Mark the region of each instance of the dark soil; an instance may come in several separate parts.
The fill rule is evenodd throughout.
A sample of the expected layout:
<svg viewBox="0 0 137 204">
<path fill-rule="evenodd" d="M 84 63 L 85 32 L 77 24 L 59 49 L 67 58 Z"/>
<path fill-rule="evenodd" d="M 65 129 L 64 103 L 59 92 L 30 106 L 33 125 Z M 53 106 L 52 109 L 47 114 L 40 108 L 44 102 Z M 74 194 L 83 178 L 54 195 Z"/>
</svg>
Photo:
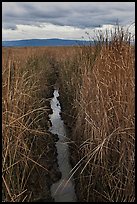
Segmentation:
<svg viewBox="0 0 137 204">
<path fill-rule="evenodd" d="M 43 130 L 44 127 L 47 134 L 45 135 L 41 135 L 36 137 L 36 140 L 33 146 L 34 152 L 34 161 L 35 161 L 40 165 L 35 165 L 35 167 L 33 168 L 28 181 L 28 187 L 29 191 L 26 191 L 31 194 L 30 202 L 54 202 L 54 200 L 51 195 L 50 189 L 52 184 L 60 180 L 61 176 L 61 172 L 59 171 L 57 157 L 57 150 L 55 145 L 58 140 L 58 135 L 53 134 L 48 131 L 50 126 L 51 126 L 51 123 L 49 119 L 49 114 L 53 114 L 50 105 L 50 100 L 46 104 L 49 110 L 45 116 L 44 116 L 42 121 L 40 121 L 40 124 Z M 54 97 L 53 96 L 53 90 L 52 88 L 52 93 L 50 92 L 48 96 L 50 98 Z"/>
</svg>

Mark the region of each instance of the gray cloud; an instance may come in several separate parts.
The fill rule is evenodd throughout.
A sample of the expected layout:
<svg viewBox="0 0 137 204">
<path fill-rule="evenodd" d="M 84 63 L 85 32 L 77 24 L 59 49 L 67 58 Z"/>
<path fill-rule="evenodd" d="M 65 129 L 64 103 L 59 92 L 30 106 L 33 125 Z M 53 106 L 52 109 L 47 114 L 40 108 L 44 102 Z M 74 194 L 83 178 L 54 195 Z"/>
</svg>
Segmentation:
<svg viewBox="0 0 137 204">
<path fill-rule="evenodd" d="M 104 24 L 115 24 L 118 18 L 120 24 L 125 25 L 134 21 L 135 17 L 135 2 L 2 2 L 2 25 L 4 29 L 17 29 L 17 25 L 21 24 L 24 25 L 33 25 L 38 26 L 43 23 L 51 23 L 57 25 L 78 27 L 81 28 L 94 28 L 100 26 Z"/>
</svg>

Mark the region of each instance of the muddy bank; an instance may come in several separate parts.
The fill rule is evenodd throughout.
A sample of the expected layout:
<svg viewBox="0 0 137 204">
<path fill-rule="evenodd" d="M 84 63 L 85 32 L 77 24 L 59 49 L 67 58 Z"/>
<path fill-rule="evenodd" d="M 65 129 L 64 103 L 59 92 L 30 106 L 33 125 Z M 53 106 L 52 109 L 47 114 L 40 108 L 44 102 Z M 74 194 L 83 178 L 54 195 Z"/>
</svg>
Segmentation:
<svg viewBox="0 0 137 204">
<path fill-rule="evenodd" d="M 42 165 L 36 167 L 31 175 L 31 181 L 30 185 L 29 185 L 32 192 L 32 202 L 52 202 L 54 201 L 52 197 L 51 196 L 50 188 L 53 183 L 58 181 L 61 177 L 61 174 L 59 170 L 58 171 L 57 157 L 57 153 L 55 145 L 55 140 L 51 134 L 50 134 L 45 138 L 44 136 L 40 138 L 40 141 L 38 142 L 41 148 L 45 145 L 47 150 L 45 151 L 38 161 L 39 165 Z"/>
<path fill-rule="evenodd" d="M 33 167 L 31 171 L 27 186 L 28 186 L 28 193 L 30 193 L 30 202 L 54 202 L 54 200 L 51 195 L 50 189 L 52 184 L 58 181 L 61 177 L 61 172 L 59 171 L 57 157 L 57 150 L 55 144 L 58 140 L 58 136 L 53 134 L 49 132 L 49 128 L 51 125 L 51 123 L 49 119 L 49 114 L 53 114 L 50 105 L 50 101 L 53 96 L 53 92 L 54 90 L 52 86 L 52 88 L 48 94 L 48 96 L 49 100 L 46 101 L 47 111 L 44 115 L 43 119 L 40 121 L 40 125 L 42 130 L 44 129 L 46 134 L 40 135 L 35 137 L 35 139 L 33 142 L 33 147 L 34 157 L 32 158 L 36 163 L 35 165 L 33 162 Z"/>
<path fill-rule="evenodd" d="M 73 117 L 71 116 L 75 113 L 73 111 L 73 114 L 70 114 L 71 107 L 68 108 L 68 104 L 67 106 L 65 106 L 65 102 L 63 97 L 61 93 L 60 94 L 59 99 L 62 110 L 61 114 L 60 112 L 61 117 L 65 124 L 67 128 L 67 135 L 71 142 L 69 144 L 69 149 L 70 155 L 69 159 L 72 167 L 73 169 L 77 163 L 80 159 L 79 158 L 78 151 L 79 153 L 78 147 L 75 140 L 74 142 L 73 139 L 73 135 L 72 137 L 74 127 L 75 125 L 75 121 Z M 81 171 L 81 167 L 80 169 L 79 167 L 73 176 L 75 181 L 75 187 L 74 185 L 76 195 L 77 197 L 77 202 L 81 202 L 83 199 L 82 191 L 80 190 L 81 188 L 80 182 L 79 178 L 80 179 L 79 175 Z"/>
</svg>

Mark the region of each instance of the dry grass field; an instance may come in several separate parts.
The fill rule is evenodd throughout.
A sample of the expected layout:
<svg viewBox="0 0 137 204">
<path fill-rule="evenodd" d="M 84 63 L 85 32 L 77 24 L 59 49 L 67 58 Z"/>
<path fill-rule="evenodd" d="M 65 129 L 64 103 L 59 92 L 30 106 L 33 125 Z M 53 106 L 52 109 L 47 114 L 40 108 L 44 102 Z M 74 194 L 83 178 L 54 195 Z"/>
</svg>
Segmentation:
<svg viewBox="0 0 137 204">
<path fill-rule="evenodd" d="M 43 155 L 49 153 L 49 149 L 48 145 L 52 142 L 51 136 L 47 131 L 49 127 L 48 116 L 50 108 L 48 98 L 51 97 L 52 89 L 52 84 L 54 84 L 53 68 L 50 61 L 52 61 L 50 54 L 45 53 L 44 49 L 26 48 L 3 48 L 2 53 L 2 135 L 2 144 L 3 148 L 2 155 L 2 168 L 3 190 L 3 199 L 7 201 L 16 202 L 30 201 L 34 198 L 36 193 L 32 191 L 30 182 L 35 183 L 33 177 L 36 173 L 35 172 L 44 170 L 49 176 L 48 166 L 40 164 L 40 160 Z M 45 138 L 45 145 L 43 144 Z M 37 186 L 39 185 L 37 179 Z"/>
<path fill-rule="evenodd" d="M 39 159 L 43 154 L 43 152 L 48 152 L 48 146 L 37 143 L 41 135 L 47 136 L 47 141 L 50 141 L 47 130 L 48 124 L 48 113 L 49 107 L 46 102 L 50 96 L 56 79 L 59 85 L 60 99 L 62 107 L 62 116 L 70 131 L 69 137 L 70 141 L 71 161 L 73 168 L 71 172 L 75 179 L 76 191 L 79 201 L 92 202 L 131 202 L 135 200 L 135 163 L 134 159 L 135 153 L 135 65 L 134 46 L 129 45 L 130 37 L 121 30 L 117 30 L 112 37 L 111 42 L 106 38 L 101 38 L 95 46 L 62 47 L 20 48 L 3 48 L 2 51 L 2 146 L 2 168 L 3 190 L 3 199 L 11 202 L 22 201 L 30 201 L 33 193 L 29 189 L 29 179 L 34 168 L 40 166 L 39 173 L 43 167 L 47 172 L 48 166 L 41 166 Z"/>
<path fill-rule="evenodd" d="M 62 114 L 71 130 L 70 136 L 71 140 L 70 146 L 71 156 L 71 161 L 73 161 L 73 166 L 72 175 L 75 175 L 76 188 L 79 196 L 79 201 L 92 202 L 130 202 L 135 200 L 135 188 L 134 184 L 135 178 L 135 163 L 134 159 L 135 153 L 135 64 L 134 47 L 130 45 L 128 36 L 121 30 L 116 31 L 112 37 L 111 43 L 106 39 L 104 39 L 97 44 L 94 48 L 89 46 L 82 48 L 80 53 L 69 57 L 62 65 L 60 71 L 61 85 L 60 87 L 61 99 L 64 112 Z"/>
</svg>

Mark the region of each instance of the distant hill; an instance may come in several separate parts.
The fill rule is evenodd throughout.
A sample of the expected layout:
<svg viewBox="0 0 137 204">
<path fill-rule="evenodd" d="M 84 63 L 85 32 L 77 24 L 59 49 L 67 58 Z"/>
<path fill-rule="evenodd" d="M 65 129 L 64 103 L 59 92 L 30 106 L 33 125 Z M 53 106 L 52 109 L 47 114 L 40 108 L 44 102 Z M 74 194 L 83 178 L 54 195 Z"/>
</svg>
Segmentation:
<svg viewBox="0 0 137 204">
<path fill-rule="evenodd" d="M 35 46 L 71 46 L 82 45 L 86 45 L 92 42 L 81 40 L 74 40 L 58 39 L 29 39 L 27 40 L 23 40 L 7 41 L 2 41 L 2 46 L 9 47 L 13 46 L 16 47 Z"/>
</svg>

